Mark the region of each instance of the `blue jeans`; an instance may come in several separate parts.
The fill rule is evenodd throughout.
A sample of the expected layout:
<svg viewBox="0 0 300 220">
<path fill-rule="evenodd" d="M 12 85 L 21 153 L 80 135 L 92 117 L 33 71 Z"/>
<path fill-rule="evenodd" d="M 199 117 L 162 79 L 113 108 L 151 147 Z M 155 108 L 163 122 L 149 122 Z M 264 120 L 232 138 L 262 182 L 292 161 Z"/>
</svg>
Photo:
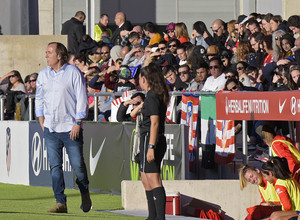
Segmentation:
<svg viewBox="0 0 300 220">
<path fill-rule="evenodd" d="M 56 200 L 56 203 L 61 203 L 66 204 L 66 196 L 64 193 L 65 185 L 62 167 L 63 159 L 63 151 L 62 153 L 63 146 L 65 146 L 72 167 L 77 177 L 76 182 L 82 194 L 88 192 L 88 187 L 89 183 L 87 175 L 87 171 L 83 156 L 83 140 L 82 129 L 81 129 L 79 137 L 77 140 L 70 140 L 70 132 L 64 132 L 58 133 L 54 132 L 50 132 L 48 128 L 45 127 L 44 134 L 47 151 L 48 158 L 50 165 L 50 171 L 52 178 L 52 186 Z"/>
</svg>

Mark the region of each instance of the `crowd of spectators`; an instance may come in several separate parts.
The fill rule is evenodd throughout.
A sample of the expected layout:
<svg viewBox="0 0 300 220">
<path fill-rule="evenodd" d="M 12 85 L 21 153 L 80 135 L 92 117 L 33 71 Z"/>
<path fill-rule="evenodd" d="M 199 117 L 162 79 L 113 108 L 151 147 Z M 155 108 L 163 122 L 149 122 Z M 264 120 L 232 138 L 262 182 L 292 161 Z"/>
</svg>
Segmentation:
<svg viewBox="0 0 300 220">
<path fill-rule="evenodd" d="M 85 35 L 83 23 L 85 19 L 85 13 L 79 10 L 76 15 L 62 25 L 62 34 L 68 34 L 69 63 L 73 64 L 80 69 L 86 81 L 88 92 L 122 92 L 133 89 L 140 90 L 138 83 L 139 70 L 151 63 L 155 63 L 162 68 L 165 79 L 170 91 L 217 91 L 221 90 L 276 91 L 297 90 L 300 84 L 300 15 L 290 16 L 286 22 L 280 15 L 250 13 L 250 15 L 240 15 L 237 19 L 226 22 L 220 19 L 216 19 L 210 24 L 206 24 L 202 21 L 196 21 L 192 27 L 192 33 L 188 34 L 188 29 L 184 22 L 175 23 L 171 22 L 167 25 L 163 33 L 159 33 L 155 24 L 148 22 L 140 26 L 134 26 L 126 19 L 126 15 L 122 12 L 117 12 L 114 19 L 117 29 L 113 32 L 109 26 L 109 15 L 105 14 L 100 15 L 99 23 L 95 25 L 95 36 Z M 12 71 L 0 78 L 2 93 L 7 94 L 11 91 L 19 91 L 23 93 L 35 93 L 35 81 L 37 77 L 36 73 L 26 77 L 24 83 L 18 71 Z M 99 121 L 110 119 L 112 96 L 101 96 L 98 103 L 99 113 Z M 93 97 L 89 97 L 90 111 L 94 109 Z M 13 119 L 13 114 L 7 112 L 7 105 L 5 111 L 7 119 Z"/>
</svg>

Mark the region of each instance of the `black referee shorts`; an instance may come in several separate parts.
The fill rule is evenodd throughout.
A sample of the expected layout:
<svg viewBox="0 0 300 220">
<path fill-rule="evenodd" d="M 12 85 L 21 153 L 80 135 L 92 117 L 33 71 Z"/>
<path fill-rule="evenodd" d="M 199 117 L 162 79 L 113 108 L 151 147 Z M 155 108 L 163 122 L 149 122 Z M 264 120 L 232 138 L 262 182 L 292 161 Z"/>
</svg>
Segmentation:
<svg viewBox="0 0 300 220">
<path fill-rule="evenodd" d="M 147 153 L 148 149 L 147 147 L 149 142 L 149 138 L 150 136 L 148 132 L 147 134 L 143 135 L 141 135 L 140 146 L 140 151 L 139 155 L 140 161 L 140 170 L 141 172 L 150 173 L 160 173 L 161 163 L 162 160 L 165 154 L 167 146 L 165 137 L 163 134 L 159 135 L 158 136 L 156 147 L 154 151 L 155 160 L 150 163 L 148 163 L 147 158 Z"/>
</svg>

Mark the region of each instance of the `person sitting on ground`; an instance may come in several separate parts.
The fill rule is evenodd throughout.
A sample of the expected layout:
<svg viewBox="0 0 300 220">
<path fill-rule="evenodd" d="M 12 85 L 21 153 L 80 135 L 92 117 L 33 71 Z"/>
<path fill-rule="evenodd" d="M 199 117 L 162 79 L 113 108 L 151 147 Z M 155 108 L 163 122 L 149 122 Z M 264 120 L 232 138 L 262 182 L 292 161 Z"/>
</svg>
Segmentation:
<svg viewBox="0 0 300 220">
<path fill-rule="evenodd" d="M 270 161 L 268 161 L 262 165 L 262 173 L 265 179 L 274 186 L 280 200 L 282 207 L 283 211 L 273 212 L 270 217 L 271 220 L 278 219 L 290 219 L 286 217 L 291 217 L 299 215 L 295 211 L 300 209 L 300 187 L 299 183 L 292 178 L 291 175 L 286 158 L 275 157 Z"/>
<path fill-rule="evenodd" d="M 118 122 L 129 121 L 135 122 L 135 119 L 131 117 L 131 115 L 130 114 L 126 114 L 127 110 L 130 105 L 132 105 L 132 110 L 133 110 L 139 106 L 144 102 L 145 98 L 145 97 L 144 93 L 139 92 L 134 94 L 131 97 L 131 99 L 121 103 L 118 109 L 117 114 L 117 120 Z"/>
<path fill-rule="evenodd" d="M 114 90 L 116 92 L 123 92 L 135 89 L 135 85 L 129 81 L 131 78 L 131 71 L 128 66 L 122 65 L 120 69 L 119 76 L 118 74 L 119 78 L 118 83 L 115 85 Z"/>
<path fill-rule="evenodd" d="M 286 158 L 288 163 L 289 169 L 292 174 L 294 179 L 299 183 L 300 183 L 300 153 L 298 149 L 296 148 L 294 143 L 290 138 L 275 134 L 274 127 L 267 123 L 262 127 L 262 138 L 265 143 L 271 148 L 273 156 L 284 157 Z"/>
<path fill-rule="evenodd" d="M 258 188 L 262 201 L 260 204 L 253 207 L 247 208 L 248 214 L 247 218 L 245 219 L 262 219 L 269 216 L 273 212 L 282 210 L 281 209 L 280 200 L 275 190 L 275 187 L 266 180 L 259 169 L 252 166 L 247 165 L 243 165 L 240 169 L 239 171 L 239 175 L 240 189 L 243 190 L 247 185 L 249 183 L 253 184 L 258 186 Z"/>
</svg>

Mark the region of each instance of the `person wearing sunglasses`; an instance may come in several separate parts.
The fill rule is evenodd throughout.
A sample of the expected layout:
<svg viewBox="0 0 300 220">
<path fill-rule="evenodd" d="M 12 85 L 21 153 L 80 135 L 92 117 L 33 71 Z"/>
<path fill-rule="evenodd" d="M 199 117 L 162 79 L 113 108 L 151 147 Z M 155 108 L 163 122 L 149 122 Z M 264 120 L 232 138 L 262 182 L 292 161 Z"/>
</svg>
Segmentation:
<svg viewBox="0 0 300 220">
<path fill-rule="evenodd" d="M 226 83 L 225 75 L 223 72 L 223 64 L 220 58 L 218 57 L 214 57 L 209 60 L 209 67 L 211 76 L 207 78 L 207 79 L 202 89 L 204 91 L 219 91 L 224 89 L 225 81 Z"/>
<path fill-rule="evenodd" d="M 171 39 L 167 42 L 167 46 L 169 50 L 172 54 L 178 58 L 177 55 L 177 49 L 180 44 L 180 41 L 177 39 Z"/>
<path fill-rule="evenodd" d="M 170 23 L 166 26 L 166 30 L 167 31 L 163 32 L 164 36 L 164 40 L 168 42 L 169 40 L 173 39 L 177 39 L 175 33 L 175 24 L 176 23 L 172 22 Z"/>
<path fill-rule="evenodd" d="M 228 37 L 228 33 L 226 29 L 225 28 L 225 23 L 224 21 L 220 19 L 216 19 L 212 24 L 212 27 L 211 27 L 213 34 L 213 42 L 211 42 L 205 41 L 210 45 L 217 45 L 219 48 L 224 49 L 226 40 Z"/>
<path fill-rule="evenodd" d="M 127 114 L 127 111 L 130 106 L 132 106 L 132 111 L 138 107 L 141 108 L 143 103 L 145 99 L 145 94 L 140 92 L 136 93 L 134 93 L 131 97 L 131 99 L 121 103 L 118 109 L 117 114 L 117 121 L 119 122 L 128 121 L 135 122 L 135 119 L 131 117 L 130 113 Z"/>
<path fill-rule="evenodd" d="M 239 80 L 244 86 L 251 86 L 251 83 L 249 78 L 245 73 L 246 68 L 249 66 L 246 62 L 241 61 L 236 64 L 236 71 L 238 72 Z"/>
<path fill-rule="evenodd" d="M 26 89 L 22 78 L 20 74 L 17 70 L 12 70 L 12 71 L 6 74 L 0 78 L 0 84 L 4 84 L 6 86 L 2 86 L 1 88 L 4 92 L 9 91 L 20 91 L 24 93 L 26 92 Z"/>
<path fill-rule="evenodd" d="M 198 86 L 197 82 L 195 80 L 192 76 L 192 72 L 190 68 L 187 64 L 185 64 L 178 67 L 178 74 L 180 78 L 183 83 L 187 84 L 187 88 L 184 90 L 189 91 L 193 91 L 197 90 Z"/>
</svg>

